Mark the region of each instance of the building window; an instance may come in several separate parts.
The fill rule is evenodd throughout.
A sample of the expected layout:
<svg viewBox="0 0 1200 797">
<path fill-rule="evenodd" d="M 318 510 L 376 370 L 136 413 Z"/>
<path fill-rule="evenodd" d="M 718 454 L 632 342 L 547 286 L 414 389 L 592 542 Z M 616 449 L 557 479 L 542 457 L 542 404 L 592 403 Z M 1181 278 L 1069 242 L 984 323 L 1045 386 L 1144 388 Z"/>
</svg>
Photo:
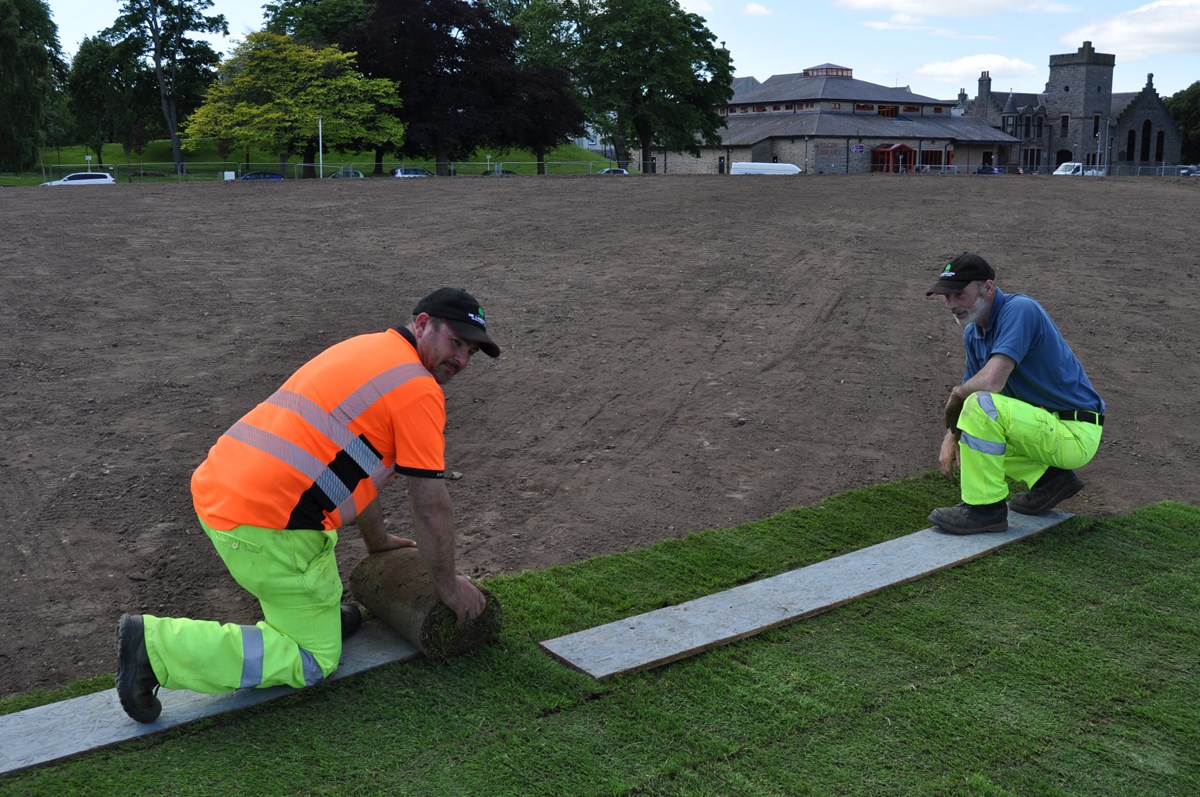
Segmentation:
<svg viewBox="0 0 1200 797">
<path fill-rule="evenodd" d="M 1039 116 L 1036 121 L 1036 135 L 1039 140 L 1043 137 L 1044 128 L 1043 127 L 1044 117 Z"/>
<path fill-rule="evenodd" d="M 1067 137 L 1069 132 L 1069 123 L 1070 119 L 1069 115 L 1062 115 L 1060 121 L 1061 131 L 1060 135 L 1063 137 Z"/>
<path fill-rule="evenodd" d="M 944 112 L 943 108 L 940 106 L 935 106 L 932 111 L 936 114 L 940 114 Z"/>
<path fill-rule="evenodd" d="M 875 105 L 868 103 L 856 103 L 854 107 L 854 111 L 875 111 Z"/>
<path fill-rule="evenodd" d="M 1093 121 L 1093 137 L 1098 136 L 1100 129 L 1100 118 L 1101 118 L 1099 114 L 1094 114 Z"/>
<path fill-rule="evenodd" d="M 1030 117 L 1025 117 L 1024 122 L 1024 138 L 1030 138 L 1031 132 L 1031 121 L 1032 121 Z"/>
<path fill-rule="evenodd" d="M 777 111 L 781 110 L 781 106 L 779 104 L 775 104 L 772 108 L 773 111 Z"/>
<path fill-rule="evenodd" d="M 903 107 L 903 113 L 921 113 L 921 107 L 914 105 L 907 105 Z"/>
<path fill-rule="evenodd" d="M 899 111 L 898 106 L 890 105 L 881 105 L 878 110 L 878 114 L 883 117 L 894 118 L 899 115 Z"/>
<path fill-rule="evenodd" d="M 793 104 L 789 103 L 784 105 L 784 109 L 787 110 L 793 110 Z"/>
<path fill-rule="evenodd" d="M 835 102 L 831 103 L 831 109 L 834 110 L 840 110 L 841 108 L 841 103 L 839 102 Z M 810 106 L 811 108 L 811 103 Z"/>
</svg>

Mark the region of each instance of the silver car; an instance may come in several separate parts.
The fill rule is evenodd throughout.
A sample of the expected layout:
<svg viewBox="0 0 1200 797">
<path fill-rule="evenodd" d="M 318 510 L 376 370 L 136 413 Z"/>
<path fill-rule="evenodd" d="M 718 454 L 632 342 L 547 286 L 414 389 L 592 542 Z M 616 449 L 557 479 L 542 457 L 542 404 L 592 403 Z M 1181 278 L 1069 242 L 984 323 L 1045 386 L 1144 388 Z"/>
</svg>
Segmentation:
<svg viewBox="0 0 1200 797">
<path fill-rule="evenodd" d="M 110 173 L 97 171 L 93 172 L 71 173 L 57 180 L 42 183 L 43 186 L 78 185 L 116 184 L 116 181 Z"/>
</svg>

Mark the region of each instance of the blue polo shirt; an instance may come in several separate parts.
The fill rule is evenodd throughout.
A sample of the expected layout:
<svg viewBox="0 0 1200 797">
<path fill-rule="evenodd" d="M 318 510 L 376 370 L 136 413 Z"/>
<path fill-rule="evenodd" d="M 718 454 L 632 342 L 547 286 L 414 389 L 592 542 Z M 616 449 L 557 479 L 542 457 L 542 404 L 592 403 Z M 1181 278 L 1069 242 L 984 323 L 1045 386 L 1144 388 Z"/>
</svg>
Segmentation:
<svg viewBox="0 0 1200 797">
<path fill-rule="evenodd" d="M 978 372 L 993 354 L 1005 354 L 1017 364 L 1000 393 L 1048 410 L 1086 410 L 1103 414 L 1106 405 L 1091 384 L 1081 364 L 1045 310 L 1033 298 L 1020 294 L 1005 295 L 998 287 L 986 332 L 982 332 L 973 322 L 962 331 L 967 360 L 964 382 Z"/>
</svg>

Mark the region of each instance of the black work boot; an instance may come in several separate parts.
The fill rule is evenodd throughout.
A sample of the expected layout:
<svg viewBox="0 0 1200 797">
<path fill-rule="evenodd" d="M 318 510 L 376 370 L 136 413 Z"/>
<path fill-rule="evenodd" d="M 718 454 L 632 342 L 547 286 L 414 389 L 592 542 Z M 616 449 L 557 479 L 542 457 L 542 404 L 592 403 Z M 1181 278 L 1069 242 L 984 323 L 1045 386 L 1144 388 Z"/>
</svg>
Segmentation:
<svg viewBox="0 0 1200 797">
<path fill-rule="evenodd" d="M 358 606 L 351 603 L 341 604 L 341 636 L 343 640 L 349 638 L 357 632 L 362 624 L 362 619 L 361 612 Z"/>
<path fill-rule="evenodd" d="M 1017 494 L 1010 497 L 1009 505 L 1012 510 L 1027 515 L 1037 515 L 1047 512 L 1063 501 L 1075 495 L 1083 489 L 1084 483 L 1073 471 L 1049 467 L 1029 492 Z"/>
<path fill-rule="evenodd" d="M 146 651 L 143 619 L 141 615 L 122 614 L 117 627 L 117 691 L 122 707 L 129 716 L 138 722 L 147 723 L 155 721 L 161 712 L 161 704 L 156 695 L 159 685 Z"/>
<path fill-rule="evenodd" d="M 953 507 L 936 508 L 929 516 L 929 520 L 940 530 L 949 533 L 963 535 L 988 532 L 1002 532 L 1008 529 L 1007 508 L 1002 500 L 993 504 L 981 505 L 973 505 L 961 503 Z"/>
</svg>

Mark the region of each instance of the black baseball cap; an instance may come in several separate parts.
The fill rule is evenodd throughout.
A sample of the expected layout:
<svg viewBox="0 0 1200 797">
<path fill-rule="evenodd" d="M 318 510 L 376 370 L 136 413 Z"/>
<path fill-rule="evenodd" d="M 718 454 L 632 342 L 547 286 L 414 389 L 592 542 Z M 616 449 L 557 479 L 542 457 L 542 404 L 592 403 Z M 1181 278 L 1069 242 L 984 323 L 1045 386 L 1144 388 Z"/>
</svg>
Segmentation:
<svg viewBox="0 0 1200 797">
<path fill-rule="evenodd" d="M 476 344 L 490 357 L 495 358 L 499 356 L 500 350 L 487 334 L 487 325 L 484 310 L 477 300 L 464 289 L 443 287 L 421 299 L 413 311 L 414 317 L 423 313 L 444 320 L 463 339 Z"/>
<path fill-rule="evenodd" d="M 969 282 L 981 280 L 995 280 L 995 272 L 991 265 L 981 257 L 969 252 L 964 252 L 945 265 L 933 287 L 926 292 L 926 297 L 935 294 L 947 294 L 962 291 Z"/>
</svg>

